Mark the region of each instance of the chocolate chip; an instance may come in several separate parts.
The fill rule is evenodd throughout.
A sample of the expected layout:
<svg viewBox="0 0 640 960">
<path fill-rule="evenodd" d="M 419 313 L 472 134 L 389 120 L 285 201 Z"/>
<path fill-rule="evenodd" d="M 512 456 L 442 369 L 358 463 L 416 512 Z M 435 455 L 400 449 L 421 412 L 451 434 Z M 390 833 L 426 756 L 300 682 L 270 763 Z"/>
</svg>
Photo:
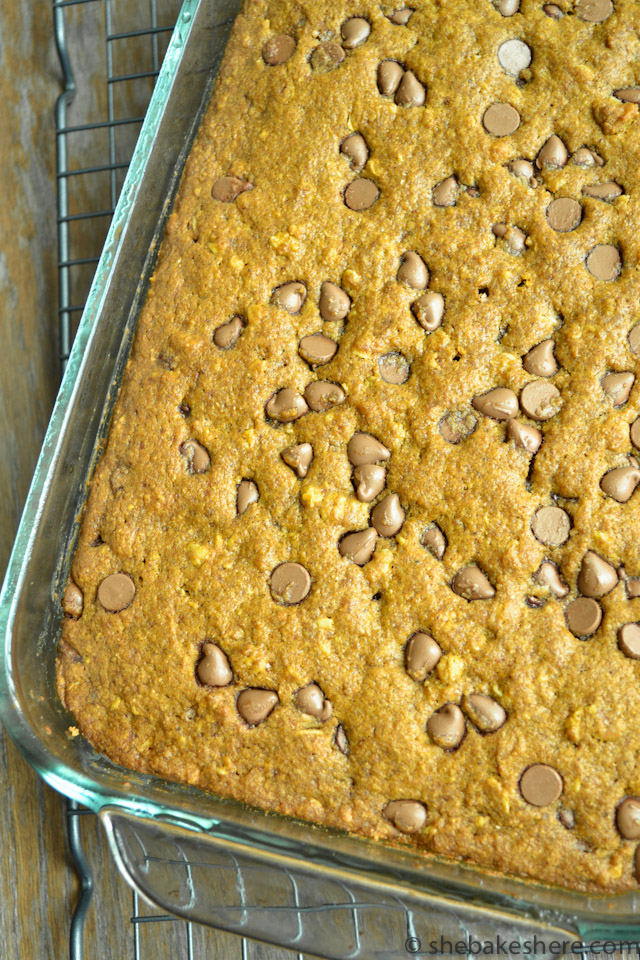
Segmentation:
<svg viewBox="0 0 640 960">
<path fill-rule="evenodd" d="M 495 419 L 499 421 L 512 419 L 518 411 L 518 400 L 516 394 L 510 389 L 498 387 L 482 395 L 477 396 L 472 399 L 472 406 L 479 412 L 488 417 Z"/>
<path fill-rule="evenodd" d="M 532 187 L 536 187 L 537 183 L 535 176 L 535 170 L 533 165 L 530 161 L 523 159 L 517 159 L 509 162 L 507 170 Z"/>
<path fill-rule="evenodd" d="M 442 419 L 439 424 L 439 432 L 445 441 L 452 444 L 456 444 L 467 438 L 475 431 L 477 424 L 475 417 L 470 412 L 456 411 L 449 411 Z"/>
<path fill-rule="evenodd" d="M 635 375 L 629 371 L 617 373 L 611 373 L 605 376 L 602 381 L 602 386 L 606 395 L 613 403 L 613 407 L 619 407 L 623 405 L 628 401 L 635 379 Z"/>
<path fill-rule="evenodd" d="M 280 65 L 288 60 L 293 54 L 296 48 L 296 42 L 294 38 L 285 34 L 271 37 L 264 45 L 262 51 L 262 55 L 264 62 L 268 65 L 273 66 Z"/>
<path fill-rule="evenodd" d="M 347 452 L 348 458 L 351 464 L 356 467 L 365 464 L 370 464 L 388 460 L 391 455 L 391 451 L 370 434 L 360 433 L 356 433 L 350 440 L 347 447 Z"/>
<path fill-rule="evenodd" d="M 368 21 L 361 17 L 352 17 L 344 22 L 341 28 L 341 33 L 343 41 L 343 46 L 347 49 L 351 50 L 363 43 L 369 36 L 371 31 L 371 27 Z"/>
<path fill-rule="evenodd" d="M 612 181 L 598 184 L 590 185 L 583 187 L 582 191 L 583 195 L 609 202 L 614 200 L 623 193 L 622 188 L 616 183 Z"/>
<path fill-rule="evenodd" d="M 600 486 L 604 493 L 613 499 L 620 503 L 626 503 L 631 497 L 640 482 L 640 468 L 632 466 L 625 466 L 608 471 L 600 480 Z"/>
<path fill-rule="evenodd" d="M 241 316 L 235 315 L 227 322 L 217 327 L 213 335 L 213 342 L 219 349 L 228 349 L 234 346 L 243 332 L 245 324 Z"/>
<path fill-rule="evenodd" d="M 640 884 L 640 844 L 636 849 L 634 857 L 634 872 L 636 881 Z"/>
<path fill-rule="evenodd" d="M 61 604 L 64 615 L 74 619 L 79 619 L 83 613 L 84 599 L 83 592 L 73 581 L 69 581 L 65 589 L 62 599 Z"/>
<path fill-rule="evenodd" d="M 322 283 L 319 304 L 319 311 L 323 320 L 328 321 L 335 321 L 344 319 L 347 315 L 351 307 L 351 300 L 345 291 L 335 284 L 327 281 Z"/>
<path fill-rule="evenodd" d="M 381 493 L 385 486 L 386 482 L 386 472 L 385 468 L 377 464 L 364 464 L 355 468 L 353 474 L 353 479 L 356 485 L 356 494 L 358 499 L 362 502 L 371 502 Z"/>
<path fill-rule="evenodd" d="M 286 562 L 275 567 L 271 574 L 270 581 L 271 590 L 273 598 L 284 605 L 292 605 L 300 603 L 307 597 L 311 589 L 311 578 L 308 571 L 302 564 L 295 562 Z"/>
<path fill-rule="evenodd" d="M 548 222 L 552 229 L 562 233 L 572 231 L 578 227 L 582 218 L 582 205 L 577 201 L 567 197 L 562 197 L 552 201 L 547 208 L 546 214 Z"/>
<path fill-rule="evenodd" d="M 347 207 L 352 210 L 358 212 L 368 209 L 375 203 L 379 196 L 380 191 L 376 184 L 371 180 L 366 178 L 360 178 L 351 182 L 346 188 L 344 192 L 344 202 Z"/>
<path fill-rule="evenodd" d="M 406 251 L 401 258 L 401 263 L 397 273 L 397 281 L 406 283 L 411 288 L 417 290 L 423 290 L 428 286 L 429 280 L 429 270 L 421 256 L 416 251 Z"/>
<path fill-rule="evenodd" d="M 401 354 L 393 352 L 383 355 L 378 362 L 381 377 L 385 382 L 398 385 L 406 382 L 409 376 L 411 367 L 410 362 Z"/>
<path fill-rule="evenodd" d="M 279 422 L 286 423 L 297 420 L 309 411 L 307 403 L 303 397 L 291 388 L 282 388 L 270 397 L 265 406 L 266 413 L 268 417 Z"/>
<path fill-rule="evenodd" d="M 520 0 L 494 0 L 494 4 L 499 13 L 504 17 L 508 17 L 512 16 L 520 10 Z"/>
<path fill-rule="evenodd" d="M 280 455 L 283 460 L 296 474 L 300 478 L 306 477 L 313 458 L 313 449 L 310 443 L 304 443 L 291 446 L 283 450 Z"/>
<path fill-rule="evenodd" d="M 414 9 L 408 8 L 402 8 L 395 11 L 387 18 L 395 25 L 401 25 L 406 26 L 408 23 L 410 18 L 414 12 Z"/>
<path fill-rule="evenodd" d="M 562 795 L 564 786 L 563 779 L 556 769 L 546 764 L 533 764 L 524 771 L 519 782 L 519 787 L 521 794 L 525 801 L 532 805 L 540 807 L 552 804 Z"/>
<path fill-rule="evenodd" d="M 639 416 L 630 427 L 630 439 L 632 444 L 638 449 L 640 449 L 640 418 Z"/>
<path fill-rule="evenodd" d="M 568 160 L 568 152 L 564 143 L 555 133 L 545 143 L 542 147 L 536 160 L 536 165 L 538 169 L 559 169 L 564 167 Z"/>
<path fill-rule="evenodd" d="M 443 207 L 455 206 L 458 192 L 458 183 L 455 176 L 450 176 L 432 188 L 432 198 L 434 206 Z"/>
<path fill-rule="evenodd" d="M 349 742 L 343 727 L 340 723 L 336 729 L 334 740 L 337 748 L 346 756 L 349 754 Z"/>
<path fill-rule="evenodd" d="M 602 611 L 600 606 L 593 598 L 579 597 L 568 604 L 565 610 L 565 618 L 568 629 L 576 636 L 581 637 L 591 636 L 596 632 L 602 620 Z"/>
<path fill-rule="evenodd" d="M 197 677 L 201 683 L 208 686 L 221 687 L 229 685 L 234 677 L 227 656 L 217 644 L 210 642 L 205 642 L 202 648 L 202 656 L 196 668 Z"/>
<path fill-rule="evenodd" d="M 204 446 L 194 439 L 190 439 L 181 444 L 179 448 L 180 453 L 186 458 L 188 473 L 199 474 L 208 470 L 210 466 L 210 455 Z"/>
<path fill-rule="evenodd" d="M 542 9 L 545 14 L 551 18 L 555 20 L 559 20 L 564 16 L 563 12 L 560 7 L 555 4 L 544 4 Z"/>
<path fill-rule="evenodd" d="M 236 702 L 238 712 L 243 720 L 250 726 L 255 726 L 267 719 L 279 701 L 279 697 L 275 691 L 258 688 L 248 688 L 240 693 Z"/>
<path fill-rule="evenodd" d="M 571 522 L 567 513 L 559 507 L 549 506 L 539 508 L 535 513 L 531 522 L 531 527 L 535 536 L 541 543 L 551 546 L 558 546 L 566 542 L 569 537 L 571 528 Z"/>
<path fill-rule="evenodd" d="M 259 500 L 259 491 L 255 482 L 251 480 L 245 479 L 239 483 L 237 490 L 236 508 L 238 515 L 242 515 L 248 508 L 252 504 Z"/>
<path fill-rule="evenodd" d="M 419 630 L 410 637 L 405 647 L 405 668 L 410 677 L 419 682 L 423 682 L 436 666 L 442 656 L 442 650 L 437 642 L 429 635 Z"/>
<path fill-rule="evenodd" d="M 389 494 L 374 507 L 371 514 L 371 521 L 372 525 L 377 531 L 380 536 L 387 537 L 395 536 L 403 526 L 405 518 L 405 512 L 401 505 L 399 498 L 396 494 Z"/>
<path fill-rule="evenodd" d="M 614 91 L 614 96 L 622 102 L 627 102 L 636 104 L 640 104 L 640 87 L 630 87 L 628 88 L 621 88 Z"/>
<path fill-rule="evenodd" d="M 456 749 L 462 741 L 466 732 L 464 716 L 459 706 L 453 703 L 447 703 L 431 716 L 427 722 L 426 731 L 434 743 L 444 749 Z"/>
<path fill-rule="evenodd" d="M 426 822 L 427 810 L 423 803 L 413 800 L 397 800 L 387 803 L 382 812 L 383 816 L 399 831 L 406 834 L 414 834 L 423 828 Z"/>
<path fill-rule="evenodd" d="M 626 584 L 627 588 L 627 592 L 629 599 L 640 598 L 640 578 L 629 578 Z"/>
<path fill-rule="evenodd" d="M 435 559 L 439 560 L 443 559 L 447 544 L 446 537 L 440 528 L 435 524 L 426 529 L 423 533 L 420 541 L 422 545 L 428 549 Z"/>
<path fill-rule="evenodd" d="M 304 392 L 304 397 L 310 410 L 314 412 L 323 412 L 328 410 L 337 405 L 341 404 L 346 398 L 344 391 L 338 384 L 328 381 L 315 381 L 307 385 Z"/>
<path fill-rule="evenodd" d="M 513 255 L 519 255 L 525 247 L 527 236 L 520 228 L 503 223 L 493 225 L 492 230 L 495 236 L 501 239 L 504 239 L 507 250 Z"/>
<path fill-rule="evenodd" d="M 445 305 L 443 296 L 439 293 L 434 291 L 428 291 L 412 304 L 411 310 L 419 324 L 428 332 L 433 332 L 441 325 L 444 314 Z"/>
<path fill-rule="evenodd" d="M 538 429 L 529 425 L 520 423 L 517 419 L 511 419 L 507 425 L 507 434 L 508 438 L 514 441 L 515 446 L 525 450 L 528 453 L 535 454 L 541 446 L 542 440 L 542 434 Z"/>
<path fill-rule="evenodd" d="M 584 555 L 577 583 L 578 590 L 584 597 L 601 598 L 613 590 L 618 582 L 618 572 L 614 566 L 602 558 L 595 552 L 590 550 Z"/>
<path fill-rule="evenodd" d="M 299 344 L 299 353 L 302 357 L 313 369 L 319 366 L 329 363 L 335 355 L 338 349 L 338 344 L 333 340 L 321 334 L 316 334 L 302 337 Z"/>
<path fill-rule="evenodd" d="M 369 157 L 369 151 L 364 137 L 359 133 L 353 133 L 345 138 L 340 145 L 340 152 L 349 158 L 352 169 L 359 170 L 365 166 Z"/>
<path fill-rule="evenodd" d="M 532 375 L 539 377 L 552 377 L 558 370 L 558 365 L 555 359 L 554 352 L 555 345 L 553 339 L 548 339 L 535 346 L 527 353 L 523 359 L 523 366 L 525 370 Z"/>
<path fill-rule="evenodd" d="M 331 704 L 325 697 L 320 687 L 314 683 L 310 683 L 297 692 L 296 697 L 296 704 L 299 710 L 303 713 L 318 719 L 324 722 L 331 718 L 333 712 L 333 708 Z"/>
<path fill-rule="evenodd" d="M 616 809 L 615 819 L 618 831 L 623 838 L 629 840 L 636 840 L 640 839 L 640 799 L 635 797 L 625 797 Z"/>
<path fill-rule="evenodd" d="M 403 76 L 404 71 L 402 66 L 397 61 L 391 60 L 384 60 L 379 64 L 377 72 L 377 83 L 379 91 L 383 96 L 393 97 L 399 86 Z"/>
<path fill-rule="evenodd" d="M 543 586 L 546 586 L 557 600 L 563 598 L 569 593 L 569 589 L 562 579 L 555 565 L 549 561 L 544 561 L 540 566 L 533 576 L 534 581 Z"/>
<path fill-rule="evenodd" d="M 225 203 L 232 203 L 241 193 L 253 189 L 253 184 L 240 178 L 233 176 L 226 176 L 216 180 L 212 186 L 211 195 L 216 200 Z"/>
<path fill-rule="evenodd" d="M 460 596 L 470 601 L 490 599 L 494 597 L 496 592 L 495 589 L 483 571 L 476 565 L 470 565 L 460 570 L 454 577 L 452 584 L 453 591 Z"/>
<path fill-rule="evenodd" d="M 631 351 L 637 355 L 640 355 L 640 324 L 636 324 L 631 330 L 628 335 L 628 338 Z"/>
<path fill-rule="evenodd" d="M 518 78 L 521 72 L 529 67 L 532 59 L 532 55 L 530 47 L 523 41 L 519 39 L 509 39 L 501 44 L 498 50 L 497 56 L 500 64 L 506 73 L 515 78 Z"/>
<path fill-rule="evenodd" d="M 426 98 L 426 89 L 411 70 L 405 70 L 396 93 L 395 98 L 396 104 L 409 106 L 410 107 L 424 105 Z"/>
<path fill-rule="evenodd" d="M 522 409 L 526 415 L 535 420 L 546 421 L 557 414 L 561 405 L 561 396 L 559 391 L 554 385 L 542 380 L 537 380 L 526 385 L 521 392 L 520 401 Z"/>
<path fill-rule="evenodd" d="M 377 538 L 377 531 L 373 528 L 369 528 L 365 530 L 349 533 L 342 537 L 339 543 L 339 551 L 342 556 L 352 561 L 358 565 L 362 566 L 369 562 L 374 555 Z"/>
<path fill-rule="evenodd" d="M 617 247 L 609 244 L 602 244 L 594 247 L 587 256 L 585 262 L 587 269 L 597 280 L 606 281 L 614 281 L 619 275 L 622 268 L 621 258 Z"/>
<path fill-rule="evenodd" d="M 100 584 L 97 593 L 97 597 L 101 605 L 107 612 L 118 613 L 130 606 L 136 594 L 136 587 L 131 577 L 124 573 L 118 573 L 107 576 Z"/>
<path fill-rule="evenodd" d="M 343 48 L 335 42 L 329 41 L 321 43 L 315 47 L 310 56 L 310 63 L 313 69 L 320 73 L 332 70 L 339 66 L 345 60 L 345 54 Z"/>
<path fill-rule="evenodd" d="M 506 712 L 500 704 L 490 697 L 482 694 L 472 694 L 464 697 L 462 705 L 464 711 L 475 726 L 483 733 L 493 733 L 502 727 L 506 720 Z"/>
<path fill-rule="evenodd" d="M 483 125 L 486 131 L 490 134 L 497 137 L 502 137 L 514 134 L 520 125 L 520 114 L 513 106 L 507 103 L 497 102 L 487 108 L 482 119 Z"/>
<path fill-rule="evenodd" d="M 307 294 L 305 285 L 299 281 L 293 281 L 284 284 L 276 288 L 273 292 L 271 298 L 272 304 L 285 310 L 292 315 L 299 314 L 306 300 Z"/>
<path fill-rule="evenodd" d="M 640 623 L 627 623 L 620 627 L 618 634 L 618 645 L 622 652 L 628 657 L 632 659 L 640 659 Z"/>
<path fill-rule="evenodd" d="M 600 166 L 604 165 L 604 160 L 591 150 L 585 147 L 580 147 L 573 156 L 573 162 L 577 165 L 584 167 Z"/>
</svg>

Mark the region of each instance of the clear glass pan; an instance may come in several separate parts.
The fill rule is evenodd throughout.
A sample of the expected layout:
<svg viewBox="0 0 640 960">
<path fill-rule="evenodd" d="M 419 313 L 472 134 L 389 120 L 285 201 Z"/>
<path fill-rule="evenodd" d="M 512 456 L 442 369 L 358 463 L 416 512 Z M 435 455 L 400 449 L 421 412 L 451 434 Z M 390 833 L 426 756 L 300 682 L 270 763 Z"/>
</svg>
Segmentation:
<svg viewBox="0 0 640 960">
<path fill-rule="evenodd" d="M 50 785 L 99 813 L 115 857 L 124 875 L 149 900 L 178 915 L 279 945 L 328 957 L 392 958 L 427 950 L 430 940 L 494 939 L 498 935 L 522 942 L 536 934 L 541 940 L 640 939 L 640 894 L 595 898 L 493 875 L 466 866 L 430 859 L 265 813 L 191 789 L 122 770 L 94 752 L 81 737 L 68 738 L 69 719 L 55 693 L 54 664 L 60 621 L 59 595 L 67 574 L 86 488 L 108 422 L 162 230 L 202 106 L 209 96 L 239 0 L 185 0 L 112 224 L 43 445 L 1 595 L 0 716 L 22 753 Z"/>
</svg>

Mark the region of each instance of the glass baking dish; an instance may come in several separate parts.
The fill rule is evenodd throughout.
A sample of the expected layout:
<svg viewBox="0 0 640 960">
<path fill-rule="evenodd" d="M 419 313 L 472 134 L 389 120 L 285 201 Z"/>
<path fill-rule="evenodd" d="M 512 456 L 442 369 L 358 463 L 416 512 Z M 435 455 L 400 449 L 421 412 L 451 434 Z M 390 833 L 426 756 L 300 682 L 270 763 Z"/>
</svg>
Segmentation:
<svg viewBox="0 0 640 960">
<path fill-rule="evenodd" d="M 88 481 L 101 447 L 164 225 L 189 147 L 212 86 L 239 3 L 235 0 L 185 0 L 118 204 L 37 465 L 1 595 L 0 716 L 21 752 L 50 785 L 99 814 L 115 859 L 127 880 L 154 905 L 185 918 L 324 958 L 390 958 L 441 952 L 466 943 L 465 956 L 475 953 L 471 942 L 512 942 L 509 953 L 532 953 L 534 935 L 540 943 L 604 940 L 640 941 L 640 892 L 603 899 L 554 889 L 378 844 L 257 810 L 189 788 L 121 769 L 95 753 L 82 737 L 67 734 L 71 721 L 55 692 L 54 662 L 60 624 L 60 595 L 67 576 Z"/>
</svg>

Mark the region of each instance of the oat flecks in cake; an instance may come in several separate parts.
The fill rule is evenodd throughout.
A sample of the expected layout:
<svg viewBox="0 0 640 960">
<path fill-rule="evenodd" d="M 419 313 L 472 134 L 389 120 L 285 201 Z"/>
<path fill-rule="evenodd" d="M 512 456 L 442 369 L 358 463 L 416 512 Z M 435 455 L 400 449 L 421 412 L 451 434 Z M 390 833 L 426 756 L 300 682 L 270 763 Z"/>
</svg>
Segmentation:
<svg viewBox="0 0 640 960">
<path fill-rule="evenodd" d="M 552 4 L 507 0 L 354 4 L 308 0 L 303 17 L 289 0 L 246 0 L 176 200 L 89 499 L 70 575 L 83 603 L 66 600 L 58 669 L 59 690 L 85 737 L 116 762 L 269 809 L 496 870 L 605 895 L 636 888 L 635 840 L 624 839 L 615 823 L 620 803 L 640 795 L 639 495 L 631 456 L 640 449 L 639 189 L 640 127 L 636 67 L 640 54 L 640 5 L 632 0 L 579 0 Z M 324 722 L 300 709 L 296 696 L 313 684 L 334 712 Z M 101 585 L 124 575 L 131 600 Z M 401 365 L 390 356 L 411 362 L 408 380 L 390 384 Z"/>
</svg>

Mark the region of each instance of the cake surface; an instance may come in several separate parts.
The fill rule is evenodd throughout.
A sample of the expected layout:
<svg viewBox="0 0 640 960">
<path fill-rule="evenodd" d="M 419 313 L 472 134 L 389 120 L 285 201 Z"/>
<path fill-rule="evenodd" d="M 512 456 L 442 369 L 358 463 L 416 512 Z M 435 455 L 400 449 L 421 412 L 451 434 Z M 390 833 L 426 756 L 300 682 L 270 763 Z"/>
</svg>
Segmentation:
<svg viewBox="0 0 640 960">
<path fill-rule="evenodd" d="M 91 745 L 119 764 L 307 820 L 518 876 L 585 891 L 615 893 L 637 888 L 640 870 L 640 597 L 640 385 L 640 67 L 640 3 L 612 0 L 410 0 L 410 10 L 366 0 L 248 0 L 236 24 L 171 214 L 102 454 L 92 480 L 65 598 L 58 666 L 58 693 Z"/>
</svg>

